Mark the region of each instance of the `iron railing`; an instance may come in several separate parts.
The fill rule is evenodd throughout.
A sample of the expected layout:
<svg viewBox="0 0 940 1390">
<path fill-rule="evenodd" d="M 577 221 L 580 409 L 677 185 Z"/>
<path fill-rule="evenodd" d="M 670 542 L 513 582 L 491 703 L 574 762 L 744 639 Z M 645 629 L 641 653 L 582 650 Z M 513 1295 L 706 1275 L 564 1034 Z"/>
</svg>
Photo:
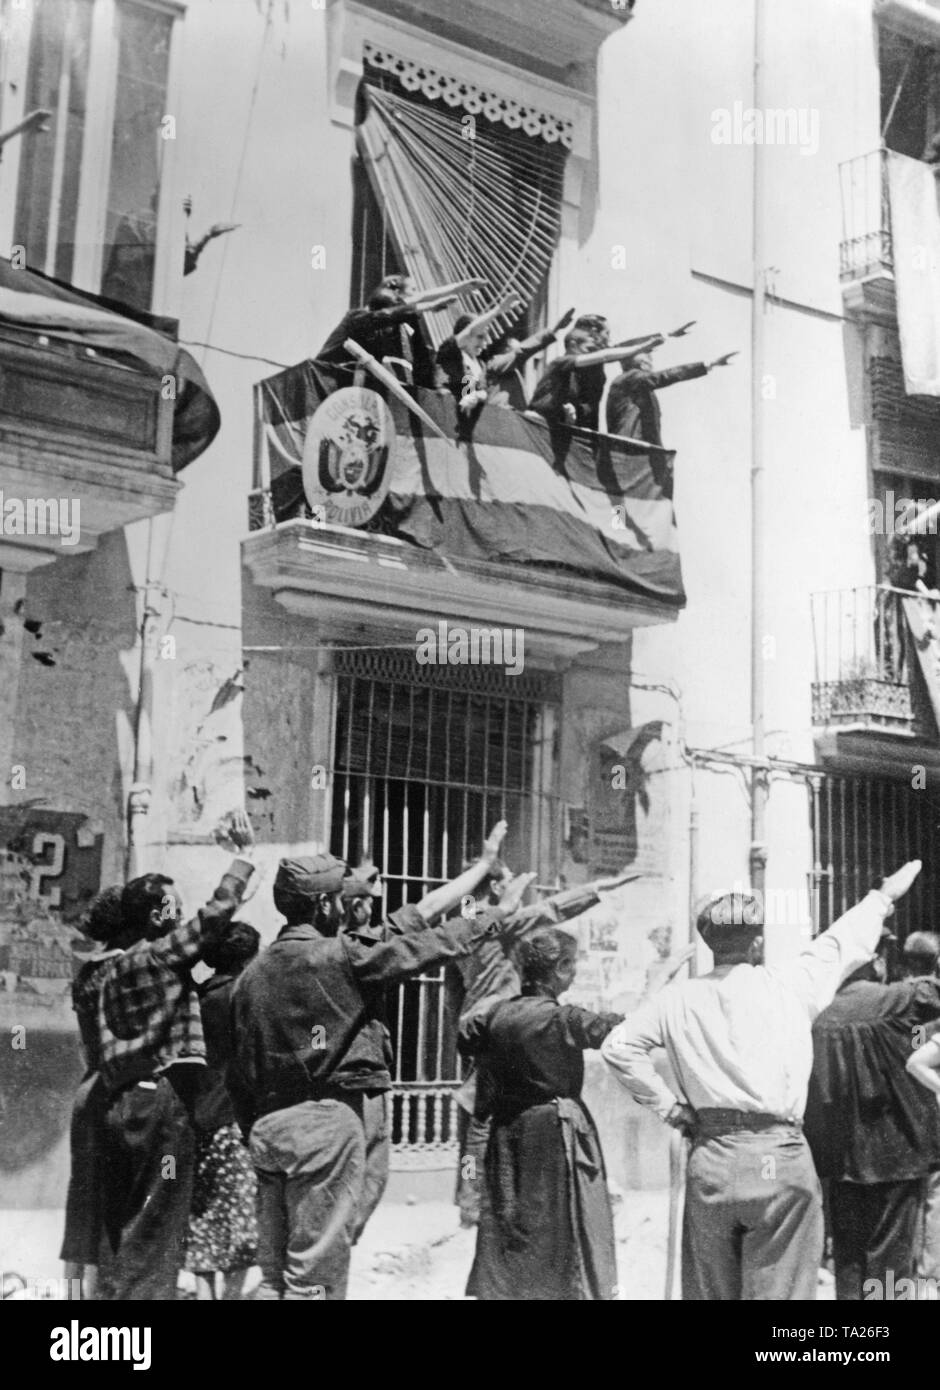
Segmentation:
<svg viewBox="0 0 940 1390">
<path fill-rule="evenodd" d="M 840 245 L 840 280 L 860 280 L 878 276 L 893 277 L 893 249 L 886 149 L 879 149 L 844 162 L 839 167 L 842 213 L 842 239 Z"/>
<path fill-rule="evenodd" d="M 813 722 L 817 725 L 861 725 L 910 732 L 929 731 L 917 676 L 918 660 L 903 608 L 904 600 L 914 598 L 931 609 L 931 616 L 937 617 L 938 600 L 883 585 L 816 593 L 811 597 L 815 653 L 815 678 L 813 686 Z"/>
</svg>

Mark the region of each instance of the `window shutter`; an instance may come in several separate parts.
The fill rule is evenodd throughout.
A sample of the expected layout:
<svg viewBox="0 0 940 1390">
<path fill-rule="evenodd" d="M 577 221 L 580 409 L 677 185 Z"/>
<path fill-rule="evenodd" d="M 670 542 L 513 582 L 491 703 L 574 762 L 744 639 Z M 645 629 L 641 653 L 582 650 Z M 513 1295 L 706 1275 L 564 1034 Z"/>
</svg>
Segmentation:
<svg viewBox="0 0 940 1390">
<path fill-rule="evenodd" d="M 461 298 L 466 312 L 479 312 L 512 289 L 528 304 L 540 297 L 560 233 L 565 147 L 479 118 L 437 108 L 380 85 L 381 79 L 369 79 L 368 70 L 363 89 L 363 117 L 357 128 L 357 145 L 401 262 L 420 289 L 474 275 L 488 279 L 488 289 Z M 457 306 L 447 310 L 424 316 L 435 346 L 451 333 Z M 516 316 L 493 323 L 492 337 L 506 331 Z"/>
</svg>

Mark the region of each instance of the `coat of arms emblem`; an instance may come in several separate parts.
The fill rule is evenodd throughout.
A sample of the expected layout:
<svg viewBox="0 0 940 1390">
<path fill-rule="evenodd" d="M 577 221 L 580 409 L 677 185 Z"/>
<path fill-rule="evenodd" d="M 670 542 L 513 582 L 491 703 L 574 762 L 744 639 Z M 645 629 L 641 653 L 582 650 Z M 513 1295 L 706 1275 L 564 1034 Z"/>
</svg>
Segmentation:
<svg viewBox="0 0 940 1390">
<path fill-rule="evenodd" d="M 396 436 L 393 419 L 383 399 L 367 387 L 340 388 L 325 399 L 308 422 L 302 465 L 303 481 L 306 498 L 315 516 L 329 523 L 359 527 L 378 511 L 388 492 L 394 455 Z"/>
</svg>

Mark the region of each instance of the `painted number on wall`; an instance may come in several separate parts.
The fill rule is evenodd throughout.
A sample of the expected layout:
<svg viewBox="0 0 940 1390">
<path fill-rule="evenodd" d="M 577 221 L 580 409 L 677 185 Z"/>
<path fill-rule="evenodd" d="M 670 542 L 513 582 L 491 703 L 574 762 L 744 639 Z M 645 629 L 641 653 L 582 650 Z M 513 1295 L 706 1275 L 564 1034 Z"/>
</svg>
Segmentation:
<svg viewBox="0 0 940 1390">
<path fill-rule="evenodd" d="M 43 855 L 47 850 L 51 850 L 51 858 L 43 862 L 34 863 L 31 870 L 31 878 L 29 896 L 34 899 L 43 898 L 50 907 L 59 907 L 61 903 L 61 889 L 45 881 L 60 878 L 65 866 L 65 840 L 63 836 L 55 833 L 37 832 L 34 836 L 32 844 L 32 856 L 37 857 Z"/>
</svg>

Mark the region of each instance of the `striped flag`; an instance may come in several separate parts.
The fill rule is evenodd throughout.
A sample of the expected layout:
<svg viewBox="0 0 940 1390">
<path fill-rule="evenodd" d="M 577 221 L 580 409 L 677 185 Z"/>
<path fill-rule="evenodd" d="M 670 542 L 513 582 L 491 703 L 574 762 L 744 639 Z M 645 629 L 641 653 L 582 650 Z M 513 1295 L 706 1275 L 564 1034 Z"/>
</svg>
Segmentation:
<svg viewBox="0 0 940 1390">
<path fill-rule="evenodd" d="M 386 399 L 396 434 L 381 495 L 385 498 L 370 524 L 450 558 L 504 561 L 564 570 L 620 585 L 624 590 L 679 608 L 684 602 L 672 493 L 673 453 L 578 429 L 549 427 L 542 419 L 498 406 L 485 406 L 469 425 L 460 420 L 450 392 L 417 389 L 409 393 L 447 437 L 440 439 L 395 398 Z M 256 386 L 259 450 L 256 484 L 269 477 L 277 521 L 307 513 L 302 466 L 309 422 L 327 396 L 352 382 L 351 374 L 311 360 L 266 379 Z"/>
</svg>

